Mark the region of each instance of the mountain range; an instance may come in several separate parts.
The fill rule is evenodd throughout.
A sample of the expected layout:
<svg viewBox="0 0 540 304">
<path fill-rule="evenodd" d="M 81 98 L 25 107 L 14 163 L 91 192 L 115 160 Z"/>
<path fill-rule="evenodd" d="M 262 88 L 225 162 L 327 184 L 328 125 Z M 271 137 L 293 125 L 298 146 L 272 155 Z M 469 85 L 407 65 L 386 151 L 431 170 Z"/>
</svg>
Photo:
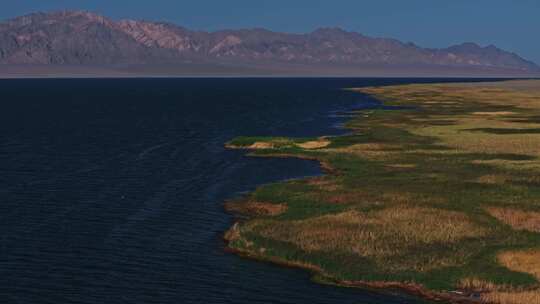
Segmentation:
<svg viewBox="0 0 540 304">
<path fill-rule="evenodd" d="M 321 28 L 306 34 L 279 33 L 259 28 L 254 29 L 222 30 L 213 32 L 195 31 L 170 23 L 129 20 L 116 21 L 97 14 L 83 11 L 63 11 L 46 13 L 36 13 L 15 18 L 0 23 L 0 71 L 3 65 L 6 70 L 18 66 L 43 68 L 62 67 L 94 67 L 123 69 L 127 71 L 136 67 L 158 67 L 173 72 L 175 67 L 212 67 L 218 66 L 248 71 L 271 70 L 285 74 L 296 70 L 314 74 L 330 71 L 337 74 L 341 71 L 353 74 L 371 70 L 390 71 L 443 71 L 482 72 L 486 74 L 528 75 L 540 73 L 540 66 L 515 54 L 502 50 L 492 45 L 485 47 L 472 43 L 465 43 L 441 49 L 423 48 L 411 43 L 405 43 L 395 39 L 371 37 L 337 28 Z"/>
</svg>

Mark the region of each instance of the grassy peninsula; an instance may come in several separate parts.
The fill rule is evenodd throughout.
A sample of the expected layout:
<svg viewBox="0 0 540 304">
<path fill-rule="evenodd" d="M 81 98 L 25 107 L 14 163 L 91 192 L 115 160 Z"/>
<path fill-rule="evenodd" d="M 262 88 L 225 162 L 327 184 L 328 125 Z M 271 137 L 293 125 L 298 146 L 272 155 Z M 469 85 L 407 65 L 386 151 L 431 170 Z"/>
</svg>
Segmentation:
<svg viewBox="0 0 540 304">
<path fill-rule="evenodd" d="M 227 203 L 227 209 L 246 216 L 225 234 L 230 248 L 247 256 L 312 270 L 316 280 L 332 284 L 367 287 L 400 287 L 429 298 L 452 301 L 506 304 L 540 303 L 540 80 L 485 83 L 447 84 L 421 84 L 353 89 L 362 94 L 371 94 L 395 109 L 361 111 L 345 125 L 351 132 L 344 136 L 311 138 L 240 137 L 228 143 L 228 147 L 250 149 L 253 156 L 274 157 L 300 157 L 319 161 L 327 172 L 324 176 L 263 185 L 243 198 Z"/>
</svg>

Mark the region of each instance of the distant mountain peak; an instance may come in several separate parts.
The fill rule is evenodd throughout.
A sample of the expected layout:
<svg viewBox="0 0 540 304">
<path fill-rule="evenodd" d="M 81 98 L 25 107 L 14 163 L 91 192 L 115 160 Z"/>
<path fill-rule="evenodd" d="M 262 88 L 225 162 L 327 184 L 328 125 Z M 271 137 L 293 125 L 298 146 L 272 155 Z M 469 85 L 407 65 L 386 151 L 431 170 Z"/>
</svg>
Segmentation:
<svg viewBox="0 0 540 304">
<path fill-rule="evenodd" d="M 404 43 L 394 39 L 373 38 L 337 27 L 323 27 L 306 34 L 292 34 L 275 32 L 260 28 L 239 30 L 223 30 L 214 32 L 194 31 L 169 23 L 132 20 L 115 21 L 92 12 L 84 11 L 59 11 L 48 13 L 36 13 L 12 19 L 0 24 L 0 64 L 48 64 L 91 65 L 155 63 L 201 62 L 256 64 L 285 64 L 322 65 L 371 66 L 376 65 L 389 66 L 469 68 L 504 69 L 518 71 L 540 71 L 537 65 L 512 53 L 504 51 L 492 45 L 483 47 L 473 42 L 467 42 L 444 49 L 428 49 L 419 47 L 413 43 Z"/>
<path fill-rule="evenodd" d="M 480 48 L 482 47 L 478 44 L 474 42 L 464 42 L 460 44 L 457 45 L 461 47 L 474 48 Z"/>
<path fill-rule="evenodd" d="M 349 32 L 339 27 L 321 27 L 316 29 L 311 33 L 316 34 L 320 33 L 329 34 L 344 34 L 349 33 Z"/>
<path fill-rule="evenodd" d="M 460 44 L 459 44 L 448 47 L 448 50 L 457 50 L 466 52 L 469 51 L 475 51 L 482 50 L 485 48 L 474 42 L 465 42 Z"/>
</svg>

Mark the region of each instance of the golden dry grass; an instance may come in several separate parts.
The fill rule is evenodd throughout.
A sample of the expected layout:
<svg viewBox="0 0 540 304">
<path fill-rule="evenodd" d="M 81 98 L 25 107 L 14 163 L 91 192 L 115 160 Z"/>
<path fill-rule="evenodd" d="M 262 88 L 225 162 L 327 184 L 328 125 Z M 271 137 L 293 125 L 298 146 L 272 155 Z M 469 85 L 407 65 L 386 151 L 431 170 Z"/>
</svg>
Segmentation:
<svg viewBox="0 0 540 304">
<path fill-rule="evenodd" d="M 355 155 L 360 156 L 367 159 L 378 160 L 388 159 L 392 157 L 395 153 L 399 153 L 402 151 L 396 150 L 400 147 L 397 145 L 384 144 L 376 143 L 364 143 L 360 144 L 355 144 L 347 147 L 341 148 L 336 148 L 324 150 L 327 152 L 351 154 Z"/>
<path fill-rule="evenodd" d="M 307 184 L 313 186 L 322 191 L 328 192 L 332 192 L 343 189 L 343 185 L 338 184 L 335 180 L 320 178 L 312 178 L 307 181 Z"/>
<path fill-rule="evenodd" d="M 231 212 L 246 214 L 254 216 L 276 216 L 286 212 L 288 208 L 286 204 L 277 204 L 261 202 L 250 201 L 248 202 L 232 202 L 226 204 L 226 209 Z"/>
<path fill-rule="evenodd" d="M 498 259 L 499 263 L 512 270 L 519 272 L 530 273 L 538 279 L 540 279 L 540 250 L 528 250 L 524 251 L 507 251 L 502 253 L 498 255 Z"/>
<path fill-rule="evenodd" d="M 507 176 L 503 175 L 491 174 L 487 174 L 489 175 L 484 175 L 479 177 L 476 181 L 479 183 L 488 184 L 504 184 L 510 178 Z"/>
<path fill-rule="evenodd" d="M 521 290 L 506 286 L 495 285 L 490 283 L 486 283 L 479 280 L 470 280 L 462 284 L 466 287 L 473 287 L 470 289 L 483 291 L 481 298 L 485 303 L 504 304 L 540 304 L 540 288 L 525 290 Z M 540 280 L 540 250 L 526 250 L 524 251 L 507 251 L 499 254 L 498 259 L 499 263 L 513 271 L 528 273 Z"/>
<path fill-rule="evenodd" d="M 250 149 L 270 149 L 274 148 L 274 144 L 270 142 L 256 142 L 251 145 L 247 147 Z"/>
<path fill-rule="evenodd" d="M 517 230 L 525 230 L 535 232 L 540 232 L 540 212 L 526 211 L 508 208 L 497 208 L 491 207 L 486 210 L 494 217 L 508 225 Z"/>
<path fill-rule="evenodd" d="M 513 160 L 495 159 L 492 160 L 476 160 L 472 161 L 472 164 L 487 165 L 497 167 L 503 169 L 518 170 L 516 171 L 523 170 L 540 170 L 540 160 Z"/>
<path fill-rule="evenodd" d="M 302 143 L 297 143 L 296 145 L 304 149 L 318 149 L 326 147 L 331 143 L 329 140 L 325 139 L 318 139 L 320 140 L 313 141 L 309 141 Z"/>
<path fill-rule="evenodd" d="M 421 244 L 456 243 L 463 239 L 479 237 L 485 235 L 487 231 L 473 222 L 463 213 L 432 208 L 397 206 L 377 211 L 369 212 L 348 211 L 333 215 L 326 215 L 305 220 L 287 221 L 251 227 L 263 236 L 271 239 L 289 242 L 306 251 L 339 251 L 356 254 L 363 257 L 382 259 L 392 256 L 398 255 Z M 405 266 L 420 271 L 426 271 L 435 267 L 446 266 L 456 264 L 455 260 L 441 258 L 436 261 L 431 261 L 427 264 L 410 263 Z M 386 265 L 392 267 L 396 265 Z"/>
<path fill-rule="evenodd" d="M 241 238 L 240 226 L 239 223 L 235 223 L 232 227 L 227 230 L 224 235 L 224 239 L 230 242 L 233 241 L 237 240 Z"/>
<path fill-rule="evenodd" d="M 484 88 L 489 89 L 493 92 L 503 93 L 506 91 L 511 90 L 516 92 L 520 92 L 530 94 L 532 94 L 537 97 L 540 92 L 540 88 L 537 80 L 517 80 L 515 81 L 510 81 L 490 83 L 490 82 L 481 84 Z M 469 83 L 467 86 L 471 86 Z"/>
<path fill-rule="evenodd" d="M 510 286 L 502 286 L 497 284 L 473 277 L 462 278 L 458 283 L 456 287 L 462 290 L 478 292 L 484 293 L 496 291 L 502 291 L 511 288 Z"/>
<path fill-rule="evenodd" d="M 521 154 L 535 156 L 540 156 L 540 134 L 536 133 L 508 134 L 494 134 L 475 130 L 493 128 L 515 130 L 531 129 L 540 128 L 540 124 L 529 124 L 509 122 L 502 120 L 495 120 L 490 114 L 484 118 L 478 117 L 462 117 L 456 120 L 456 124 L 451 126 L 432 126 L 413 129 L 412 132 L 419 135 L 436 137 L 448 146 L 464 151 L 492 154 L 497 153 L 508 153 Z"/>
<path fill-rule="evenodd" d="M 273 149 L 288 148 L 297 147 L 308 150 L 324 148 L 331 144 L 330 140 L 324 137 L 322 137 L 315 140 L 296 142 L 294 140 L 285 138 L 270 138 L 267 140 L 258 140 L 250 144 L 243 143 L 239 144 L 233 142 L 229 142 L 226 146 L 230 148 L 239 148 L 255 150 Z"/>
<path fill-rule="evenodd" d="M 287 208 L 287 204 L 273 204 L 258 202 L 249 202 L 246 207 L 248 211 L 248 212 L 259 215 L 268 216 L 276 216 L 286 212 Z"/>
<path fill-rule="evenodd" d="M 514 292 L 494 291 L 486 293 L 481 295 L 481 298 L 484 303 L 503 304 L 540 304 L 540 291 L 533 290 L 531 291 L 520 291 Z"/>
<path fill-rule="evenodd" d="M 540 304 L 540 289 L 520 289 L 505 285 L 499 285 L 476 278 L 467 278 L 460 280 L 457 286 L 459 289 L 469 291 L 480 293 L 482 303 L 498 304 Z"/>
<path fill-rule="evenodd" d="M 509 153 L 536 156 L 540 156 L 540 134 L 506 135 L 491 135 L 491 136 L 476 134 L 466 134 L 463 132 L 459 134 L 438 134 L 444 136 L 447 143 L 451 146 L 460 149 L 472 152 L 492 154 L 499 153 Z"/>
<path fill-rule="evenodd" d="M 494 116 L 501 116 L 517 114 L 515 112 L 505 111 L 495 111 L 493 112 L 474 112 L 471 114 L 476 115 Z"/>
<path fill-rule="evenodd" d="M 416 166 L 416 164 L 390 164 L 385 166 L 388 166 L 386 167 L 401 169 L 408 169 L 415 168 Z"/>
</svg>

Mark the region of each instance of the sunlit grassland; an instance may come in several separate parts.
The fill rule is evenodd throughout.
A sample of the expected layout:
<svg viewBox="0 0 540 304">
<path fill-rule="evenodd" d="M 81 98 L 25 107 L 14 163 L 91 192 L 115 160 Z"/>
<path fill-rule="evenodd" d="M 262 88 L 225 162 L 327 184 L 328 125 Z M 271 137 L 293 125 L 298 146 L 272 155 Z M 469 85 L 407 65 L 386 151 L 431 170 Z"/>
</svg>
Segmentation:
<svg viewBox="0 0 540 304">
<path fill-rule="evenodd" d="M 252 257 L 309 268 L 316 272 L 319 279 L 329 282 L 395 282 L 423 287 L 428 290 L 450 295 L 449 291 L 458 291 L 466 298 L 480 292 L 482 301 L 496 303 L 540 303 L 539 262 L 533 267 L 525 266 L 540 258 L 540 81 L 510 81 L 497 83 L 408 85 L 354 89 L 359 94 L 370 94 L 390 105 L 399 106 L 399 110 L 378 109 L 360 112 L 346 124 L 350 134 L 335 137 L 299 138 L 243 137 L 231 140 L 229 147 L 250 149 L 253 156 L 298 157 L 319 160 L 328 171 L 325 176 L 283 182 L 262 186 L 249 195 L 228 204 L 230 209 L 248 216 L 227 233 L 230 247 Z"/>
</svg>

